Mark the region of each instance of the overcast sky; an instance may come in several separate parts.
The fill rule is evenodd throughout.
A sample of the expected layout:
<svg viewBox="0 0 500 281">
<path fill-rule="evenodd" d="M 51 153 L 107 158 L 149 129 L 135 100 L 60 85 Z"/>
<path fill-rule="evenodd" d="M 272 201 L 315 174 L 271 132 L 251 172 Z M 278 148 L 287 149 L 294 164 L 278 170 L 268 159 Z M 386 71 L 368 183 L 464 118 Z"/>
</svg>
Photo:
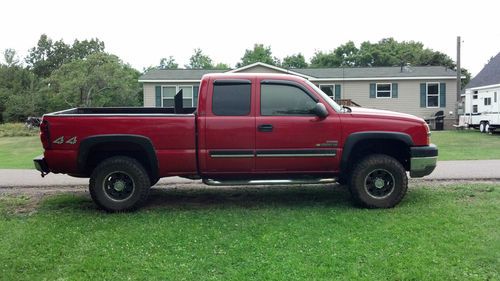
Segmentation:
<svg viewBox="0 0 500 281">
<path fill-rule="evenodd" d="M 328 51 L 350 40 L 358 45 L 364 41 L 375 42 L 383 38 L 392 37 L 399 41 L 406 40 L 420 41 L 427 47 L 447 54 L 456 60 L 456 36 L 462 36 L 462 66 L 476 75 L 492 56 L 500 52 L 500 22 L 498 14 L 499 4 L 492 0 L 441 1 L 437 0 L 401 1 L 378 0 L 374 1 L 270 1 L 255 0 L 245 1 L 195 1 L 191 0 L 161 1 L 144 0 L 138 1 L 73 0 L 67 1 L 7 0 L 0 3 L 0 50 L 13 47 L 22 58 L 36 43 L 41 34 L 45 33 L 54 40 L 62 39 L 70 44 L 75 38 L 82 40 L 96 37 L 105 42 L 107 51 L 116 55 L 139 70 L 151 65 L 157 65 L 162 57 L 174 56 L 180 67 L 187 63 L 195 48 L 200 48 L 216 62 L 224 62 L 233 67 L 241 58 L 245 50 L 252 48 L 254 42 L 272 46 L 273 55 L 282 58 L 287 55 L 302 52 L 309 60 L 317 50 Z"/>
</svg>

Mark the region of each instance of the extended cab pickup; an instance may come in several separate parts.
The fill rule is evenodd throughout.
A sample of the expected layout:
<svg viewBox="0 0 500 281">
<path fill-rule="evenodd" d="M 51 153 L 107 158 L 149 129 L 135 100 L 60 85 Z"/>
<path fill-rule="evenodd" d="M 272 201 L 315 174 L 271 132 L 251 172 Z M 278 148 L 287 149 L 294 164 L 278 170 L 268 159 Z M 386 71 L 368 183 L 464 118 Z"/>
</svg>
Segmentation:
<svg viewBox="0 0 500 281">
<path fill-rule="evenodd" d="M 374 208 L 391 208 L 401 201 L 407 190 L 407 170 L 412 177 L 420 177 L 430 174 L 436 166 L 437 148 L 430 143 L 430 133 L 427 124 L 420 118 L 395 112 L 340 106 L 309 81 L 296 76 L 271 74 L 208 74 L 200 82 L 197 108 L 182 108 L 182 93 L 178 94 L 176 108 L 76 108 L 44 115 L 40 135 L 44 150 L 44 155 L 34 159 L 35 166 L 43 175 L 50 172 L 90 178 L 89 186 L 91 197 L 98 206 L 109 211 L 134 210 L 147 199 L 149 190 L 161 177 L 178 176 L 193 179 L 202 179 L 204 183 L 211 185 L 314 183 L 340 182 L 349 187 L 354 200 L 364 206 Z"/>
</svg>

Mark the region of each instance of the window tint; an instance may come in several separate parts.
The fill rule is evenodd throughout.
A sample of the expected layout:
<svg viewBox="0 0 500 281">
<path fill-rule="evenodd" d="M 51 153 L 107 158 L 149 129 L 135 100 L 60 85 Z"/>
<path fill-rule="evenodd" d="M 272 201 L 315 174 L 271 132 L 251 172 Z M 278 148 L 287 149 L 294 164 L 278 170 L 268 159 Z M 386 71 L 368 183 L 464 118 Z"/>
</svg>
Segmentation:
<svg viewBox="0 0 500 281">
<path fill-rule="evenodd" d="M 224 116 L 244 116 L 250 114 L 251 92 L 251 84 L 222 84 L 220 85 L 214 85 L 213 95 L 212 100 L 212 110 L 215 115 Z"/>
<path fill-rule="evenodd" d="M 283 85 L 263 84 L 261 87 L 261 115 L 273 116 L 292 115 L 313 115 L 312 110 L 315 107 L 316 103 L 310 96 L 301 89 L 293 86 Z"/>
</svg>

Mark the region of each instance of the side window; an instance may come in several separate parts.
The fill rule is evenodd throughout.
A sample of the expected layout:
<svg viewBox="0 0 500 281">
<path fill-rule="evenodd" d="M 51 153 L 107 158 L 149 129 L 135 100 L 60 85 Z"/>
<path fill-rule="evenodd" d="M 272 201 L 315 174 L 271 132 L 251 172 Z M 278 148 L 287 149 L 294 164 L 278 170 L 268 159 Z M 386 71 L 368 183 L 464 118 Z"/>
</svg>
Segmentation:
<svg viewBox="0 0 500 281">
<path fill-rule="evenodd" d="M 215 84 L 213 89 L 212 104 L 212 111 L 215 115 L 222 116 L 245 116 L 250 113 L 251 95 L 251 84 Z"/>
<path fill-rule="evenodd" d="M 304 115 L 313 115 L 312 110 L 315 107 L 316 103 L 309 95 L 300 88 L 288 85 L 262 84 L 261 87 L 261 94 L 260 98 L 261 102 L 261 115 L 265 116 Z"/>
</svg>

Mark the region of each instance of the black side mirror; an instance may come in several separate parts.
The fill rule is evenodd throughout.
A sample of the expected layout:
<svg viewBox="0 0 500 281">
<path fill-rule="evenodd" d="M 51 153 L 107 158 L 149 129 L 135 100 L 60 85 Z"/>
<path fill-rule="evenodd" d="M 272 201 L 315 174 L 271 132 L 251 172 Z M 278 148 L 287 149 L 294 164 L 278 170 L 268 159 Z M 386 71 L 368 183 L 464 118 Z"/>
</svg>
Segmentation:
<svg viewBox="0 0 500 281">
<path fill-rule="evenodd" d="M 313 109 L 314 114 L 321 118 L 326 118 L 329 114 L 327 109 L 326 109 L 325 105 L 321 103 L 317 103 Z"/>
</svg>

